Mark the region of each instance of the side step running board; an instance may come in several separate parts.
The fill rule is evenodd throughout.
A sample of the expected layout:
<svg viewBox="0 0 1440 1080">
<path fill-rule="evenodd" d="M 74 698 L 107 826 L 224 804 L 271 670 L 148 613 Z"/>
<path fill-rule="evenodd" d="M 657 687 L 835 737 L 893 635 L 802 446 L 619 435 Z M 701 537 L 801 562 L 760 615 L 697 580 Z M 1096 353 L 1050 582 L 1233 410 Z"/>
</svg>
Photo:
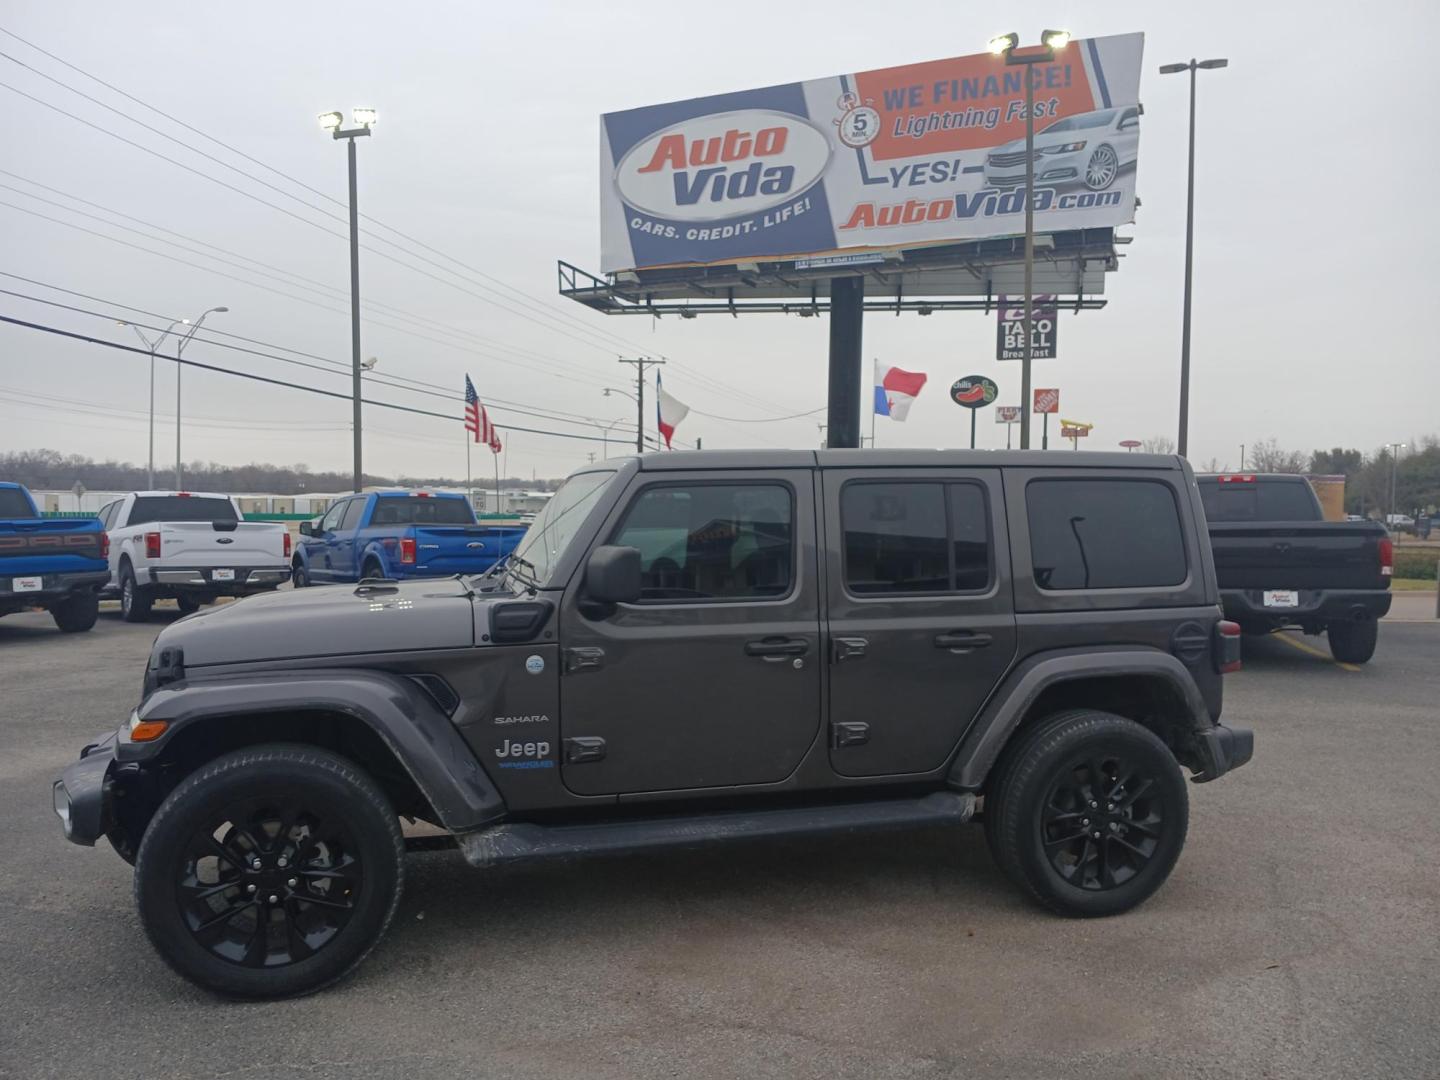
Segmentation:
<svg viewBox="0 0 1440 1080">
<path fill-rule="evenodd" d="M 715 813 L 698 816 L 668 817 L 549 827 L 530 823 L 503 824 L 457 837 L 461 853 L 470 864 L 480 869 L 533 860 L 635 853 L 663 849 L 694 848 L 722 842 L 770 837 L 789 837 L 966 823 L 974 815 L 976 798 L 972 793 L 934 792 L 924 797 L 764 811 Z"/>
</svg>

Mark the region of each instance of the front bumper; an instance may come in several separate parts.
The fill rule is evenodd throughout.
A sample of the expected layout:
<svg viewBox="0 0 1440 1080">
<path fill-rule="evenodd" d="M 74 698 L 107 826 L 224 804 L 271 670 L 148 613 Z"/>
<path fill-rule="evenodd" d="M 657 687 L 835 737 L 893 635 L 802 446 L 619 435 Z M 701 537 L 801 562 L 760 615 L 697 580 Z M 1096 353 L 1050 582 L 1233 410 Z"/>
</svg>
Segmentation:
<svg viewBox="0 0 1440 1080">
<path fill-rule="evenodd" d="M 52 788 L 52 808 L 61 821 L 65 837 L 73 843 L 91 847 L 105 833 L 109 811 L 111 773 L 116 763 L 115 748 L 117 733 L 112 733 L 83 748 L 79 759 L 64 770 L 60 779 L 55 781 Z"/>
<path fill-rule="evenodd" d="M 1073 151 L 1069 153 L 1052 155 L 1037 153 L 1034 164 L 1036 184 L 1074 183 L 1083 180 L 1086 155 L 1084 151 Z M 1026 178 L 1025 164 L 1023 159 L 1016 165 L 994 165 L 987 162 L 984 168 L 985 181 L 989 185 L 999 187 L 1010 187 L 1024 185 Z"/>
<path fill-rule="evenodd" d="M 1329 623 L 1381 618 L 1390 610 L 1392 597 L 1388 589 L 1356 590 L 1297 590 L 1299 603 L 1296 607 L 1280 608 L 1264 606 L 1262 589 L 1221 589 L 1220 596 L 1226 618 L 1246 625 L 1262 624 L 1277 627 L 1297 624 L 1318 629 Z"/>
<path fill-rule="evenodd" d="M 1204 767 L 1202 771 L 1192 777 L 1194 783 L 1203 783 L 1213 780 L 1249 762 L 1253 754 L 1254 738 L 1252 729 L 1217 725 L 1196 735 Z"/>
</svg>

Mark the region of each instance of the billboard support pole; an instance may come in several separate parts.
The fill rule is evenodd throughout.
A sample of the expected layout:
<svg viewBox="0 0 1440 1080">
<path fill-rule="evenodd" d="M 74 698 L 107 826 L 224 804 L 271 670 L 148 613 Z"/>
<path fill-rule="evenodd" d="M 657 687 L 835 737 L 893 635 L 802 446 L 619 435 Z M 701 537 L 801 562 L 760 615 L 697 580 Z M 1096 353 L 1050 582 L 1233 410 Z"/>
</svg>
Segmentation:
<svg viewBox="0 0 1440 1080">
<path fill-rule="evenodd" d="M 1042 423 L 1042 450 L 1048 450 L 1048 413 L 1044 413 Z"/>
<path fill-rule="evenodd" d="M 978 409 L 970 409 L 971 417 L 970 449 L 976 449 L 976 429 Z"/>
<path fill-rule="evenodd" d="M 830 285 L 829 370 L 828 379 L 827 448 L 858 448 L 860 444 L 860 401 L 862 366 L 862 337 L 864 306 L 864 278 L 859 276 L 831 278 Z"/>
<path fill-rule="evenodd" d="M 1022 365 L 1021 401 L 1027 401 L 1031 398 L 1033 341 L 1034 191 L 1034 130 L 1033 115 L 1034 99 L 1033 70 L 1029 65 L 1023 70 L 1026 92 L 1025 134 L 1026 138 L 1025 234 L 1024 259 L 1024 349 Z M 1030 427 L 1028 414 L 1022 410 L 1021 449 L 1030 449 Z"/>
</svg>

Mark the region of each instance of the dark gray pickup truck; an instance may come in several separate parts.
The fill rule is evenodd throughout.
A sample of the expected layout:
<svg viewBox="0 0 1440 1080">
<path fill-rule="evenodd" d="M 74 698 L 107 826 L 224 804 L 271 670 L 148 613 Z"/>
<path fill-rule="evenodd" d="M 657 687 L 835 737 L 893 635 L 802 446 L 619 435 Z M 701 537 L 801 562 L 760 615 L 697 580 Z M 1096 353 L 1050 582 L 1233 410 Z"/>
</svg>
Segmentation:
<svg viewBox="0 0 1440 1080">
<path fill-rule="evenodd" d="M 1389 611 L 1393 548 L 1387 529 L 1376 521 L 1326 521 L 1314 491 L 1304 476 L 1279 474 L 1203 474 L 1197 478 L 1206 514 L 1225 617 L 1239 623 L 1246 634 L 1261 634 L 1296 625 L 1309 634 L 1326 633 L 1336 660 L 1361 664 L 1372 658 L 1378 641 L 1378 620 Z"/>
<path fill-rule="evenodd" d="M 575 473 L 555 494 L 508 561 L 485 575 L 261 595 L 179 620 L 158 636 L 130 719 L 86 748 L 54 785 L 53 804 L 70 840 L 91 845 L 102 835 L 134 866 L 140 921 L 163 958 L 186 977 L 225 995 L 262 998 L 307 992 L 341 977 L 371 949 L 397 909 L 407 848 L 444 841 L 475 867 L 690 847 L 743 839 L 962 824 L 980 816 L 996 860 L 1027 893 L 1061 915 L 1109 916 L 1139 905 L 1166 880 L 1186 838 L 1189 794 L 1181 768 L 1208 782 L 1251 759 L 1252 733 L 1220 724 L 1223 672 L 1239 666 L 1239 627 L 1223 621 L 1198 489 L 1183 459 L 1137 455 L 832 450 L 668 453 L 609 462 Z M 404 838 L 400 817 L 438 825 L 442 835 Z"/>
</svg>

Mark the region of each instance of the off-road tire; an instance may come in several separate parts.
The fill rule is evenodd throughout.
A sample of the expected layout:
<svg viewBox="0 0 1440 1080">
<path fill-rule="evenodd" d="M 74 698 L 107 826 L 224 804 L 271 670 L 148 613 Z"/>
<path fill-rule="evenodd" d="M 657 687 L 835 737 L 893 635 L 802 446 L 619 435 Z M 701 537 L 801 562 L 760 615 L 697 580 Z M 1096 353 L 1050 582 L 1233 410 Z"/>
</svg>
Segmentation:
<svg viewBox="0 0 1440 1080">
<path fill-rule="evenodd" d="M 121 565 L 119 583 L 121 617 L 128 622 L 143 622 L 149 619 L 154 598 L 137 582 L 132 566 L 127 562 Z"/>
<path fill-rule="evenodd" d="M 1327 627 L 1328 644 L 1333 657 L 1338 661 L 1355 664 L 1364 664 L 1374 656 L 1378 640 L 1378 620 L 1370 618 L 1332 623 Z"/>
<path fill-rule="evenodd" d="M 181 975 L 216 994 L 238 998 L 282 998 L 312 993 L 340 979 L 357 966 L 378 943 L 395 914 L 404 884 L 404 847 L 397 816 L 377 784 L 353 762 L 313 746 L 270 743 L 224 755 L 195 770 L 165 799 L 145 830 L 136 861 L 134 884 L 136 901 L 145 931 L 162 958 Z M 329 941 L 303 960 L 272 967 L 243 966 L 215 955 L 198 941 L 184 921 L 177 882 L 193 833 L 209 819 L 256 798 L 293 802 L 342 817 L 355 839 L 362 882 L 347 921 Z"/>
<path fill-rule="evenodd" d="M 1097 917 L 1118 914 L 1139 905 L 1164 883 L 1180 854 L 1188 825 L 1188 793 L 1182 772 L 1171 751 L 1157 735 L 1130 719 L 1096 710 L 1074 710 L 1049 717 L 1019 735 L 1005 751 L 987 783 L 984 808 L 985 833 L 992 854 L 1008 876 L 1050 910 L 1070 917 Z M 1081 888 L 1065 878 L 1048 857 L 1043 822 L 1044 805 L 1054 786 L 1077 762 L 1090 759 L 1106 760 L 1107 755 L 1119 755 L 1143 768 L 1145 775 L 1153 780 L 1154 799 L 1161 804 L 1162 827 L 1149 860 L 1127 880 L 1113 886 L 1094 889 Z"/>
<path fill-rule="evenodd" d="M 99 604 L 98 594 L 92 591 L 74 592 L 65 599 L 51 607 L 50 612 L 53 620 L 60 631 L 64 633 L 72 633 L 88 631 L 94 626 L 98 618 Z"/>
</svg>

